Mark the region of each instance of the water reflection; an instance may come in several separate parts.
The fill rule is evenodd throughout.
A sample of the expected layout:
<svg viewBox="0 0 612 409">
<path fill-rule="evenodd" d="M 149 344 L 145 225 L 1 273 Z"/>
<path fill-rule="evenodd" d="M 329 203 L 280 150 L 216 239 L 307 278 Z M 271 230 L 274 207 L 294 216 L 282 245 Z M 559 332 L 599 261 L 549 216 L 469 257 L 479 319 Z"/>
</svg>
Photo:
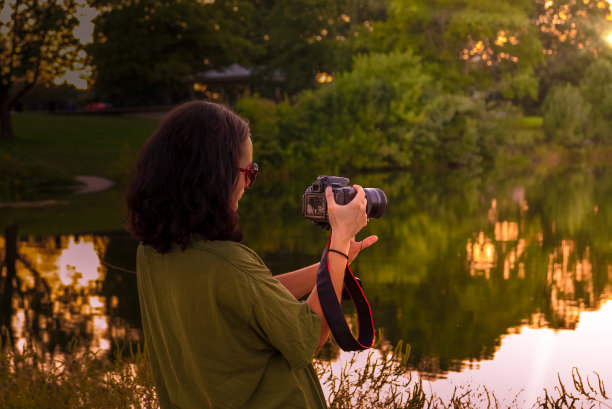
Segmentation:
<svg viewBox="0 0 612 409">
<path fill-rule="evenodd" d="M 2 305 L 8 308 L 3 311 L 1 323 L 3 338 L 21 350 L 28 343 L 38 350 L 52 355 L 65 350 L 72 339 L 78 340 L 78 347 L 95 352 L 109 352 L 113 342 L 141 341 L 139 326 L 133 327 L 118 315 L 120 294 L 106 294 L 105 286 L 108 282 L 107 269 L 101 262 L 105 257 L 110 241 L 108 236 L 91 234 L 20 238 L 15 226 L 10 226 L 1 240 L 3 258 L 5 262 L 2 271 Z"/>
<path fill-rule="evenodd" d="M 595 290 L 592 264 L 589 244 L 583 249 L 578 248 L 575 241 L 569 238 L 561 239 L 559 244 L 546 251 L 543 247 L 543 231 L 538 231 L 534 234 L 533 228 L 525 218 L 525 212 L 530 208 L 524 198 L 524 190 L 520 189 L 520 193 L 515 189 L 511 200 L 519 205 L 519 220 L 498 220 L 497 209 L 497 199 L 493 199 L 487 212 L 489 225 L 488 230 L 475 233 L 467 239 L 466 252 L 467 269 L 471 277 L 482 276 L 491 280 L 491 272 L 497 273 L 501 270 L 503 280 L 518 279 L 523 281 L 526 277 L 526 261 L 545 254 L 549 255 L 546 270 L 546 292 L 550 299 L 547 315 L 542 312 L 534 312 L 528 320 L 542 327 L 566 328 L 570 329 L 575 328 L 581 312 L 586 309 L 597 309 L 603 300 L 610 298 L 609 285 Z M 539 267 L 535 269 L 529 268 L 531 275 L 540 276 L 543 272 Z M 526 228 L 525 232 L 520 231 L 519 224 Z M 597 214 L 596 206 L 593 215 Z M 551 230 L 555 230 L 553 222 Z"/>
<path fill-rule="evenodd" d="M 499 349 L 491 360 L 485 360 L 475 364 L 467 362 L 464 371 L 447 373 L 444 378 L 430 383 L 431 389 L 439 395 L 447 399 L 455 386 L 468 384 L 485 386 L 499 398 L 503 408 L 517 398 L 520 407 L 530 407 L 542 393 L 543 388 L 548 388 L 551 392 L 553 386 L 558 384 L 558 376 L 571 392 L 573 383 L 572 376 L 572 368 L 577 368 L 585 381 L 587 376 L 593 386 L 597 389 L 597 379 L 594 372 L 598 374 L 607 386 L 612 379 L 612 356 L 609 352 L 609 346 L 612 339 L 612 301 L 603 302 L 598 311 L 584 311 L 579 314 L 579 323 L 571 330 L 555 330 L 548 328 L 533 328 L 529 326 L 514 328 L 511 334 L 504 336 Z"/>
<path fill-rule="evenodd" d="M 610 170 L 571 170 L 558 174 L 506 178 L 453 174 L 390 174 L 344 175 L 360 185 L 380 187 L 389 197 L 388 214 L 369 223 L 366 234 L 378 234 L 380 241 L 360 257 L 355 272 L 362 280 L 373 311 L 375 325 L 383 331 L 382 343 L 389 347 L 402 340 L 413 346 L 409 366 L 430 380 L 473 369 L 498 357 L 508 339 L 577 330 L 575 341 L 581 345 L 569 353 L 580 370 L 591 371 L 589 355 L 597 341 L 578 331 L 588 312 L 600 310 L 605 301 L 612 298 L 612 249 L 609 242 L 612 229 L 612 174 Z M 99 260 L 133 270 L 137 244 L 124 233 L 19 237 L 17 227 L 9 225 L 0 241 L 4 263 L 0 285 L 0 324 L 6 328 L 13 343 L 20 346 L 29 338 L 50 354 L 63 350 L 74 335 L 84 348 L 106 351 L 116 342 L 140 341 L 140 316 L 134 275 L 108 267 Z M 257 251 L 276 275 L 318 261 L 328 234 L 301 217 L 301 194 L 315 177 L 306 174 L 303 181 L 266 181 L 264 172 L 256 187 L 241 200 L 240 211 L 247 245 Z M 331 345 L 326 345 L 324 358 L 337 360 L 340 352 Z M 612 334 L 600 334 L 609 345 Z M 606 314 L 593 316 L 600 320 L 609 319 Z M 505 374 L 504 363 L 495 370 Z"/>
</svg>

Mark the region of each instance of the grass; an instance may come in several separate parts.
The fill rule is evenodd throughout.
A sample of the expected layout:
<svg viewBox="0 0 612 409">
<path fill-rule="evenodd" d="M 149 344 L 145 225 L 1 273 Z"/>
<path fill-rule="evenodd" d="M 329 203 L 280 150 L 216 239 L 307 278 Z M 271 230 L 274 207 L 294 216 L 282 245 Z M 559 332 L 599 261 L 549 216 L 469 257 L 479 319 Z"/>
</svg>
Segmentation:
<svg viewBox="0 0 612 409">
<path fill-rule="evenodd" d="M 541 128 L 541 127 L 543 123 L 543 118 L 540 116 L 524 116 L 519 120 L 516 126 L 519 128 L 525 129 L 530 128 L 530 129 L 537 128 Z"/>
<path fill-rule="evenodd" d="M 6 346 L 0 351 L 0 407 L 17 409 L 34 408 L 46 409 L 65 408 L 139 408 L 154 409 L 158 408 L 153 380 L 145 352 L 139 348 L 116 349 L 111 360 L 90 352 L 79 352 L 74 343 L 69 355 L 61 359 L 43 359 L 33 350 L 28 348 L 23 352 L 16 351 Z M 356 367 L 357 352 L 338 373 L 333 371 L 329 362 L 315 360 L 315 367 L 324 388 L 330 391 L 328 402 L 330 409 L 361 408 L 403 408 L 418 409 L 449 408 L 458 409 L 479 408 L 496 409 L 501 407 L 494 393 L 483 387 L 456 387 L 452 397 L 445 401 L 425 391 L 420 380 L 412 378 L 405 365 L 408 354 L 387 353 L 375 358 L 370 350 L 359 354 L 368 354 L 365 366 Z M 572 373 L 573 377 L 573 389 L 564 385 L 559 376 L 559 384 L 551 391 L 544 389 L 540 398 L 530 406 L 514 401 L 506 408 L 521 408 L 526 407 L 548 409 L 590 407 L 611 408 L 610 399 L 601 380 L 597 375 L 597 383 L 583 378 L 575 368 Z"/>
<path fill-rule="evenodd" d="M 81 195 L 67 195 L 56 197 L 57 204 L 39 207 L 0 207 L 0 236 L 3 235 L 4 229 L 11 224 L 18 226 L 20 236 L 26 236 L 30 235 L 45 236 L 64 234 L 82 234 L 94 232 L 109 232 L 122 230 L 125 217 L 127 213 L 124 194 L 121 188 L 116 187 L 105 191 Z"/>
<path fill-rule="evenodd" d="M 0 140 L 0 201 L 22 201 L 43 199 L 56 196 L 79 185 L 73 178 L 78 175 L 93 175 L 105 177 L 124 185 L 137 153 L 145 140 L 149 137 L 157 125 L 158 121 L 111 116 L 64 116 L 39 113 L 21 113 L 12 117 L 16 138 L 12 140 Z"/>
<path fill-rule="evenodd" d="M 49 171 L 63 176 L 90 175 L 98 175 L 118 181 L 125 173 L 126 164 L 129 166 L 140 147 L 157 126 L 157 122 L 152 120 L 109 116 L 65 116 L 26 112 L 12 116 L 16 140 L 0 140 L 0 149 L 13 160 L 20 163 L 42 167 Z"/>
<path fill-rule="evenodd" d="M 82 408 L 158 408 L 150 370 L 145 353 L 139 349 L 130 351 L 126 358 L 123 350 L 117 350 L 112 361 L 91 352 L 78 352 L 74 343 L 71 354 L 63 359 L 43 359 L 32 349 L 27 349 L 23 352 L 16 352 L 6 347 L 0 351 L 0 407 L 18 409 L 35 408 L 39 409 Z"/>
<path fill-rule="evenodd" d="M 157 125 L 154 120 L 101 116 L 60 116 L 38 113 L 22 113 L 13 117 L 16 140 L 0 140 L 0 202 L 31 201 L 52 198 L 58 204 L 42 207 L 0 207 L 0 231 L 10 224 L 18 224 L 21 234 L 57 234 L 67 231 L 75 233 L 84 232 L 122 230 L 125 213 L 125 208 L 122 188 L 138 151 Z M 83 195 L 74 195 L 70 189 L 77 185 L 73 177 L 77 175 L 98 175 L 114 180 L 118 186 L 108 191 Z"/>
</svg>

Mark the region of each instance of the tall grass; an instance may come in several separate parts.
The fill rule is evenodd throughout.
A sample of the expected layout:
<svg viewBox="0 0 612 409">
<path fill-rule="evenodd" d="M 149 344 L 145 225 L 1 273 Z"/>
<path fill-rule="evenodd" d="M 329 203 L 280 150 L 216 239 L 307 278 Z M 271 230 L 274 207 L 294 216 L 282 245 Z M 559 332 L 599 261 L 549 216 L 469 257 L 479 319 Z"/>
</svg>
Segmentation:
<svg viewBox="0 0 612 409">
<path fill-rule="evenodd" d="M 115 351 L 113 360 L 107 359 L 89 351 L 78 353 L 76 347 L 70 348 L 73 352 L 60 359 L 43 358 L 32 349 L 28 347 L 22 352 L 5 347 L 0 354 L 0 408 L 28 409 L 115 408 L 158 408 L 150 369 L 144 352 L 140 348 L 132 349 L 127 355 L 121 348 Z"/>
<path fill-rule="evenodd" d="M 78 352 L 74 345 L 71 353 L 60 359 L 43 358 L 30 347 L 21 352 L 4 346 L 0 354 L 0 408 L 22 409 L 29 408 L 51 409 L 62 408 L 158 408 L 152 377 L 145 353 L 141 348 L 116 349 L 111 360 L 91 352 Z M 599 376 L 596 381 L 582 377 L 575 367 L 572 372 L 573 388 L 564 385 L 559 376 L 559 384 L 551 391 L 544 389 L 541 397 L 531 405 L 517 403 L 517 399 L 508 405 L 501 406 L 494 393 L 482 386 L 478 387 L 464 386 L 456 387 L 452 396 L 446 401 L 426 391 L 420 379 L 415 379 L 406 368 L 406 360 L 409 350 L 402 352 L 383 353 L 380 357 L 373 351 L 360 353 L 366 355 L 365 364 L 357 362 L 358 353 L 338 370 L 333 370 L 331 362 L 315 361 L 315 366 L 324 389 L 329 391 L 328 401 L 330 409 L 366 408 L 398 408 L 421 409 L 446 408 L 450 409 L 485 408 L 523 408 L 527 407 L 547 409 L 574 408 L 612 408 L 612 403 Z"/>
</svg>

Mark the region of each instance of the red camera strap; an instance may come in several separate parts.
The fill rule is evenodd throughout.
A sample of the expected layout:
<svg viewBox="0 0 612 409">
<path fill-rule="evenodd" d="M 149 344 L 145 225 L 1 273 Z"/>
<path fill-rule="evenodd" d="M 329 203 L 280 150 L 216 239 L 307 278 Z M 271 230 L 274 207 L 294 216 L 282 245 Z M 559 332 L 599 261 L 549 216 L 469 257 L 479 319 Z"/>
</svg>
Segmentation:
<svg viewBox="0 0 612 409">
<path fill-rule="evenodd" d="M 327 322 L 336 341 L 342 350 L 347 351 L 351 351 L 364 350 L 372 347 L 374 341 L 375 331 L 370 306 L 363 292 L 361 287 L 356 280 L 347 263 L 344 280 L 344 286 L 348 292 L 352 301 L 356 308 L 358 319 L 358 338 L 355 339 L 346 321 L 339 301 L 333 286 L 329 270 L 328 257 L 328 250 L 330 243 L 328 242 L 322 256 L 317 273 L 317 291 L 320 303 Z"/>
</svg>

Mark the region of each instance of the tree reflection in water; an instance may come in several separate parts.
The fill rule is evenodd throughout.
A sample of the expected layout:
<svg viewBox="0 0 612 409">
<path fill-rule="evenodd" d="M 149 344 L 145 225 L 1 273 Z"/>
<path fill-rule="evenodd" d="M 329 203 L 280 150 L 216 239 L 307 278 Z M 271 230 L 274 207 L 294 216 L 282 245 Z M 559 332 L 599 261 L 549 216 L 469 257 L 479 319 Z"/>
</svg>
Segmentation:
<svg viewBox="0 0 612 409">
<path fill-rule="evenodd" d="M 2 291 L 2 313 L 0 317 L 4 341 L 21 350 L 27 343 L 41 352 L 52 355 L 65 352 L 71 340 L 76 339 L 79 348 L 104 353 L 111 349 L 112 343 L 141 342 L 139 323 L 134 327 L 118 314 L 121 293 L 110 294 L 104 289 L 116 279 L 107 277 L 107 270 L 101 263 L 105 256 L 110 240 L 108 236 L 94 234 L 19 238 L 17 226 L 11 225 L 5 229 L 4 260 L 1 285 Z M 138 312 L 137 304 L 130 306 Z"/>
<path fill-rule="evenodd" d="M 393 345 L 402 340 L 413 345 L 409 365 L 434 378 L 494 356 L 505 335 L 517 332 L 524 324 L 533 328 L 573 329 L 581 311 L 599 309 L 603 301 L 611 297 L 612 250 L 609 246 L 612 227 L 612 169 L 585 169 L 578 167 L 544 175 L 527 174 L 510 177 L 491 174 L 476 175 L 461 172 L 342 175 L 363 186 L 380 188 L 389 196 L 387 215 L 369 223 L 366 234 L 378 234 L 380 241 L 360 257 L 358 270 L 373 311 L 375 325 L 382 330 L 386 341 Z M 242 200 L 241 207 L 247 241 L 277 273 L 299 267 L 318 256 L 327 236 L 300 218 L 300 197 L 312 176 L 290 184 L 265 183 L 265 175 L 261 183 Z"/>
<path fill-rule="evenodd" d="M 525 328 L 574 329 L 582 311 L 599 309 L 603 301 L 612 297 L 612 249 L 609 244 L 612 227 L 612 173 L 606 169 L 569 169 L 561 173 L 546 175 L 517 175 L 512 178 L 456 172 L 434 173 L 342 174 L 361 186 L 382 188 L 390 199 L 387 215 L 371 222 L 364 234 L 377 234 L 381 240 L 358 259 L 357 275 L 361 277 L 373 311 L 375 326 L 383 331 L 382 344 L 388 348 L 402 340 L 413 347 L 408 365 L 426 377 L 434 378 L 493 357 L 504 337 Z M 141 342 L 139 313 L 135 275 L 106 267 L 100 259 L 133 271 L 137 244 L 124 233 L 19 237 L 16 226 L 5 227 L 0 243 L 3 254 L 0 323 L 12 345 L 20 346 L 29 339 L 47 353 L 63 352 L 74 335 L 82 348 L 106 351 L 115 343 Z M 267 180 L 265 172 L 239 204 L 246 244 L 259 253 L 275 275 L 318 261 L 328 235 L 301 217 L 301 194 L 317 175 L 304 175 L 302 180 L 283 181 Z M 320 357 L 335 360 L 339 350 L 329 343 Z M 349 322 L 354 322 L 348 309 Z"/>
</svg>

